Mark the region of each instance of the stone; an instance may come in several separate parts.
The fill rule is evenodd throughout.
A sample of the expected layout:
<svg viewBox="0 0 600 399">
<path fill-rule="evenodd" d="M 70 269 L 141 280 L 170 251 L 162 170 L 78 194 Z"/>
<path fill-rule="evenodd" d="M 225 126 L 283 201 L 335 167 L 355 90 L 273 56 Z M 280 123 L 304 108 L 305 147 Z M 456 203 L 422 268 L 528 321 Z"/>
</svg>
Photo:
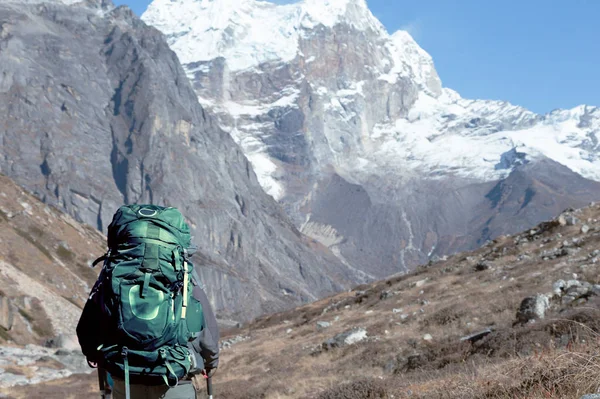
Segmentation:
<svg viewBox="0 0 600 399">
<path fill-rule="evenodd" d="M 546 311 L 550 308 L 550 304 L 548 296 L 541 294 L 536 295 L 528 297 L 523 300 L 517 312 L 517 322 L 524 324 L 534 320 L 543 319 L 545 318 Z"/>
<path fill-rule="evenodd" d="M 322 344 L 322 349 L 328 350 L 334 348 L 338 348 L 354 344 L 363 341 L 367 338 L 367 331 L 363 328 L 357 327 L 339 334 L 330 339 L 329 339 Z"/>
<path fill-rule="evenodd" d="M 331 325 L 331 323 L 330 322 L 322 321 L 317 321 L 316 326 L 317 326 L 317 330 L 322 330 L 330 327 Z"/>
<path fill-rule="evenodd" d="M 566 287 L 566 282 L 563 280 L 557 280 L 553 285 L 553 293 L 558 296 L 562 296 Z"/>
<path fill-rule="evenodd" d="M 14 321 L 15 311 L 14 306 L 11 301 L 8 297 L 0 296 L 0 327 L 7 331 L 11 329 L 13 325 Z"/>
<path fill-rule="evenodd" d="M 425 341 L 429 341 L 428 342 L 433 340 L 433 338 L 431 334 L 426 334 L 423 336 L 423 340 Z"/>
<path fill-rule="evenodd" d="M 600 399 L 600 394 L 588 394 L 583 396 L 579 399 Z"/>
<path fill-rule="evenodd" d="M 482 271 L 491 269 L 493 265 L 490 261 L 484 260 L 479 261 L 475 267 L 476 272 L 477 271 Z"/>
<path fill-rule="evenodd" d="M 493 330 L 489 328 L 463 337 L 459 340 L 462 342 L 467 341 L 474 342 L 478 341 L 482 339 L 493 332 Z"/>
<path fill-rule="evenodd" d="M 587 225 L 583 225 L 581 228 L 581 233 L 586 234 L 590 231 L 590 227 Z"/>
<path fill-rule="evenodd" d="M 565 215 L 560 215 L 557 220 L 558 222 L 561 226 L 565 226 L 567 225 L 567 221 Z"/>
<path fill-rule="evenodd" d="M 580 222 L 580 220 L 576 217 L 571 215 L 566 217 L 566 224 L 569 226 L 574 226 L 579 224 Z"/>
<path fill-rule="evenodd" d="M 416 282 L 414 286 L 418 288 L 419 288 L 425 285 L 428 280 L 429 279 L 422 279 L 424 280 L 420 280 Z"/>
<path fill-rule="evenodd" d="M 219 347 L 220 345 L 220 349 L 228 349 L 237 344 L 245 341 L 251 338 L 249 337 L 251 336 L 245 336 L 239 335 L 237 336 L 220 342 Z"/>
<path fill-rule="evenodd" d="M 398 313 L 402 313 L 403 311 L 403 309 L 399 309 L 395 308 L 392 310 L 394 314 Z"/>
<path fill-rule="evenodd" d="M 50 348 L 58 348 L 65 349 L 71 351 L 80 351 L 80 346 L 76 335 L 59 334 L 59 335 L 47 341 L 46 342 L 46 346 Z"/>
<path fill-rule="evenodd" d="M 387 291 L 382 291 L 380 295 L 380 300 L 386 300 L 392 297 L 393 297 L 394 294 L 390 291 L 389 290 Z"/>
</svg>

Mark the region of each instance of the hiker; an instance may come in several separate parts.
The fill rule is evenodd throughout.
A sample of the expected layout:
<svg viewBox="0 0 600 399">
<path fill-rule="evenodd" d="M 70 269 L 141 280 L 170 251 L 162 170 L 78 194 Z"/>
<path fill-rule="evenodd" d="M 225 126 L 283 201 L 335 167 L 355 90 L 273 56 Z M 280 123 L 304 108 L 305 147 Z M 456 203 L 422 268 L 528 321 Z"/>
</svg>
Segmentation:
<svg viewBox="0 0 600 399">
<path fill-rule="evenodd" d="M 119 208 L 108 228 L 108 252 L 93 264 L 104 261 L 103 268 L 85 306 L 77 327 L 77 334 L 83 352 L 91 367 L 98 367 L 100 387 L 103 397 L 110 397 L 107 380 L 114 380 L 113 393 L 115 399 L 180 399 L 197 398 L 191 377 L 202 375 L 210 382 L 219 362 L 219 331 L 215 317 L 190 258 L 193 253 L 189 226 L 176 208 L 151 205 L 130 205 Z"/>
</svg>

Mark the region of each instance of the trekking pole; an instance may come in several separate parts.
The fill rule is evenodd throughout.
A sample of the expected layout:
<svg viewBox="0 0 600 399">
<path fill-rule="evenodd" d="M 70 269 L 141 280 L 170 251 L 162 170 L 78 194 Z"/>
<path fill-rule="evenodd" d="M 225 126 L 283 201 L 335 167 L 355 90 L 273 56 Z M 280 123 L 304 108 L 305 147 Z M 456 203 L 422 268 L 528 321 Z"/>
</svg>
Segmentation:
<svg viewBox="0 0 600 399">
<path fill-rule="evenodd" d="M 109 385 L 108 390 L 107 388 L 107 384 L 106 380 L 107 374 L 105 369 L 98 367 L 97 371 L 98 375 L 98 379 L 100 392 L 101 396 L 102 399 L 111 399 L 112 397 L 112 391 Z"/>
<path fill-rule="evenodd" d="M 208 399 L 213 399 L 213 394 L 212 381 L 212 377 L 208 377 L 207 380 L 207 387 Z"/>
</svg>

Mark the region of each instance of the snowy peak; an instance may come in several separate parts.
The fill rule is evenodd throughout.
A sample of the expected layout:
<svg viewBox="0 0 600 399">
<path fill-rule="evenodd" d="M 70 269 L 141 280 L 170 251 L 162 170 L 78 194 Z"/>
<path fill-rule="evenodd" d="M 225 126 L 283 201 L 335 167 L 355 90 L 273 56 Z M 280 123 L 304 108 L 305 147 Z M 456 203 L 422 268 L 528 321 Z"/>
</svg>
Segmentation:
<svg viewBox="0 0 600 399">
<path fill-rule="evenodd" d="M 264 1 L 250 0 L 154 0 L 142 17 L 144 21 L 162 31 L 183 64 L 201 61 L 208 61 L 222 56 L 227 60 L 229 69 L 234 71 L 248 69 L 266 62 L 289 62 L 299 54 L 299 39 L 318 26 L 332 27 L 342 23 L 349 25 L 358 30 L 371 30 L 386 35 L 385 29 L 369 10 L 364 0 L 308 0 L 286 5 L 278 5 Z"/>
<path fill-rule="evenodd" d="M 395 63 L 400 66 L 405 65 L 410 67 L 415 80 L 423 88 L 435 97 L 442 95 L 442 83 L 435 69 L 432 57 L 424 50 L 420 47 L 408 32 L 400 30 L 391 35 L 391 50 Z"/>
<path fill-rule="evenodd" d="M 319 24 L 326 26 L 331 27 L 339 23 L 345 23 L 351 25 L 360 30 L 372 29 L 377 31 L 380 30 L 385 30 L 381 24 L 372 14 L 368 8 L 365 0 L 306 0 L 297 4 L 302 11 L 302 27 L 312 28 Z"/>
</svg>

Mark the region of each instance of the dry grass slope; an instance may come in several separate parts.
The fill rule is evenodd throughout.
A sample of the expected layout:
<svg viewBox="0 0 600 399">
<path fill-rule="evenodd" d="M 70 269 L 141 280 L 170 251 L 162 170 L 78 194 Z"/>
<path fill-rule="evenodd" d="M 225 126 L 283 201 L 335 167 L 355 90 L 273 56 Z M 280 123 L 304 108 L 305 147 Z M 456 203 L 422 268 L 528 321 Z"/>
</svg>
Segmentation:
<svg viewBox="0 0 600 399">
<path fill-rule="evenodd" d="M 243 327 L 225 332 L 224 340 L 239 336 L 249 337 L 222 351 L 222 366 L 215 377 L 216 397 L 232 399 L 280 399 L 303 398 L 325 399 L 402 398 L 479 398 L 502 399 L 529 398 L 549 399 L 578 398 L 584 394 L 595 392 L 600 388 L 600 297 L 587 295 L 568 301 L 560 297 L 555 298 L 544 319 L 528 324 L 515 324 L 516 312 L 522 300 L 530 295 L 552 293 L 556 280 L 576 280 L 600 284 L 600 205 L 572 212 L 579 220 L 567 225 L 563 219 L 548 222 L 517 236 L 499 238 L 475 251 L 455 255 L 443 261 L 421 267 L 413 273 L 358 287 L 353 290 L 286 312 L 265 316 Z M 96 397 L 94 375 L 77 377 L 44 385 L 13 388 L 2 392 L 12 398 Z M 365 328 L 368 338 L 360 342 L 336 348 L 323 349 L 323 341 L 355 327 Z M 478 339 L 464 340 L 460 338 L 487 329 L 493 331 Z M 330 323 L 329 327 L 317 328 L 318 320 Z"/>
<path fill-rule="evenodd" d="M 516 311 L 524 297 L 552 292 L 553 283 L 560 279 L 586 281 L 592 284 L 600 283 L 600 264 L 594 251 L 600 248 L 600 206 L 591 207 L 574 213 L 581 222 L 574 225 L 562 225 L 557 221 L 542 224 L 531 231 L 514 237 L 501 237 L 476 251 L 456 255 L 433 265 L 423 266 L 413 273 L 372 284 L 290 311 L 264 317 L 243 328 L 226 332 L 227 336 L 248 335 L 249 339 L 223 351 L 223 366 L 216 379 L 216 390 L 225 398 L 261 398 L 272 399 L 295 398 L 339 399 L 378 398 L 576 398 L 600 389 L 600 297 L 581 298 L 568 304 L 556 302 L 543 320 L 524 325 L 515 324 Z M 326 351 L 320 349 L 321 342 L 353 327 L 365 327 L 369 338 L 359 343 Z M 460 341 L 462 337 L 491 327 L 492 333 L 476 341 Z M 331 328 L 316 329 L 316 321 L 332 322 Z M 585 233 L 581 232 L 584 222 L 590 229 Z M 560 254 L 555 257 L 547 255 L 551 252 Z M 431 340 L 423 339 L 429 333 Z"/>
</svg>

